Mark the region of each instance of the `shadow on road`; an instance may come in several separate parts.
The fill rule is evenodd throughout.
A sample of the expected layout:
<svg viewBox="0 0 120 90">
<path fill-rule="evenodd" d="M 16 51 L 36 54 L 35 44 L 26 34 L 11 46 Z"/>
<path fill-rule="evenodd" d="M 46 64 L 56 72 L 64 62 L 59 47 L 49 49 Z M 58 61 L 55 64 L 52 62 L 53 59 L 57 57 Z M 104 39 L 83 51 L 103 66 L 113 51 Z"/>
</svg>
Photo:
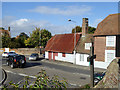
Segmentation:
<svg viewBox="0 0 120 90">
<path fill-rule="evenodd" d="M 44 59 L 42 56 L 41 58 L 40 58 L 36 60 L 27 61 L 26 66 L 25 64 L 24 68 L 27 68 L 35 66 L 39 66 L 43 64 L 37 61 L 40 61 Z"/>
</svg>

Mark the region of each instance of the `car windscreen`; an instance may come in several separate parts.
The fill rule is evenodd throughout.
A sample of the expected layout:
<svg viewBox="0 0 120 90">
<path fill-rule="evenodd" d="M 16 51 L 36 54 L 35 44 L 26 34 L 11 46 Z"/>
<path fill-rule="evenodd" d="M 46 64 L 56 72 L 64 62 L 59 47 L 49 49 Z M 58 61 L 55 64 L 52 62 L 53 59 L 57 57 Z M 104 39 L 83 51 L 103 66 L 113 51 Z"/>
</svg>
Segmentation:
<svg viewBox="0 0 120 90">
<path fill-rule="evenodd" d="M 9 52 L 9 54 L 15 54 L 15 52 Z"/>
<path fill-rule="evenodd" d="M 31 56 L 37 56 L 37 54 L 31 54 Z"/>
<path fill-rule="evenodd" d="M 7 54 L 7 52 L 4 52 L 4 54 Z"/>
</svg>

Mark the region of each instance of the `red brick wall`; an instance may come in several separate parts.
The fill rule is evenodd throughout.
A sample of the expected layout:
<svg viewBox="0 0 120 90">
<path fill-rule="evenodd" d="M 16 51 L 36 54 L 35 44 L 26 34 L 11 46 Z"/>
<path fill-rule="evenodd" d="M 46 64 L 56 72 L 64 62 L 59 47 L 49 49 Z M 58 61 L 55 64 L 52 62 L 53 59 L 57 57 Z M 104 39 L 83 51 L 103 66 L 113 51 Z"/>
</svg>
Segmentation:
<svg viewBox="0 0 120 90">
<path fill-rule="evenodd" d="M 96 58 L 95 61 L 105 61 L 105 55 L 106 41 L 106 37 L 105 36 L 103 37 L 95 37 L 94 46 L 94 54 L 96 54 Z"/>
</svg>

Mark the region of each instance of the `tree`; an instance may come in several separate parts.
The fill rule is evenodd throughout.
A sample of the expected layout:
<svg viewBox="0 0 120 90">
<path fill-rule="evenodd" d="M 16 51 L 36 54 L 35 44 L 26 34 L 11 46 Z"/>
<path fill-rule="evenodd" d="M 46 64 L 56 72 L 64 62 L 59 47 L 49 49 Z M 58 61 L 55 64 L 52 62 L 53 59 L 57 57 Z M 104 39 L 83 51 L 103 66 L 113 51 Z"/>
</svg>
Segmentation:
<svg viewBox="0 0 120 90">
<path fill-rule="evenodd" d="M 93 34 L 95 32 L 96 28 L 89 26 L 88 28 L 88 32 L 89 34 Z"/>
<path fill-rule="evenodd" d="M 82 32 L 82 27 L 78 26 L 77 26 L 74 28 L 72 29 L 72 33 L 75 33 L 75 29 L 76 27 L 76 33 L 81 32 Z M 88 27 L 88 32 L 89 34 L 93 34 L 95 32 L 96 28 L 89 26 Z"/>
<path fill-rule="evenodd" d="M 11 39 L 8 34 L 4 34 L 3 36 L 2 34 L 2 46 L 3 48 L 8 47 L 9 43 L 10 43 Z"/>
<path fill-rule="evenodd" d="M 51 34 L 48 30 L 44 29 L 42 29 L 41 32 L 41 41 L 40 39 L 41 46 L 45 47 L 47 43 L 47 41 L 51 38 Z"/>
<path fill-rule="evenodd" d="M 76 26 L 76 27 L 72 29 L 72 33 L 75 33 L 75 29 L 76 29 L 76 33 L 81 32 L 82 32 L 82 28 L 80 26 Z"/>
<path fill-rule="evenodd" d="M 30 37 L 26 40 L 25 41 L 25 45 L 28 47 L 37 47 L 41 46 L 45 47 L 45 46 L 47 42 L 51 37 L 51 34 L 48 30 L 44 29 L 39 30 L 41 29 L 39 28 L 35 27 L 37 28 L 33 31 L 32 32 L 31 34 L 30 32 Z"/>
<path fill-rule="evenodd" d="M 20 44 L 19 48 L 20 47 L 22 47 L 22 48 L 26 47 L 24 41 L 25 43 L 25 39 L 26 40 L 30 37 L 28 35 L 23 32 L 22 33 L 21 32 L 16 40 L 15 38 L 15 42 Z"/>
</svg>

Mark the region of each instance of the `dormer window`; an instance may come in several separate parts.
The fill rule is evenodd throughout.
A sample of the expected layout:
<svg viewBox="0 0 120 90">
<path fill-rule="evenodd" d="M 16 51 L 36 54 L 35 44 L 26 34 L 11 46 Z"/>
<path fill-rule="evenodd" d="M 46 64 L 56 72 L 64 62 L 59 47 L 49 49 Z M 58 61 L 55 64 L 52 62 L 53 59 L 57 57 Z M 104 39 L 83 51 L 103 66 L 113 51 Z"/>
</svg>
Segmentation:
<svg viewBox="0 0 120 90">
<path fill-rule="evenodd" d="M 106 36 L 106 46 L 109 47 L 115 47 L 115 43 L 116 37 L 114 36 Z"/>
<path fill-rule="evenodd" d="M 86 50 L 90 50 L 90 46 L 91 48 L 92 43 L 85 43 L 85 48 Z"/>
</svg>

